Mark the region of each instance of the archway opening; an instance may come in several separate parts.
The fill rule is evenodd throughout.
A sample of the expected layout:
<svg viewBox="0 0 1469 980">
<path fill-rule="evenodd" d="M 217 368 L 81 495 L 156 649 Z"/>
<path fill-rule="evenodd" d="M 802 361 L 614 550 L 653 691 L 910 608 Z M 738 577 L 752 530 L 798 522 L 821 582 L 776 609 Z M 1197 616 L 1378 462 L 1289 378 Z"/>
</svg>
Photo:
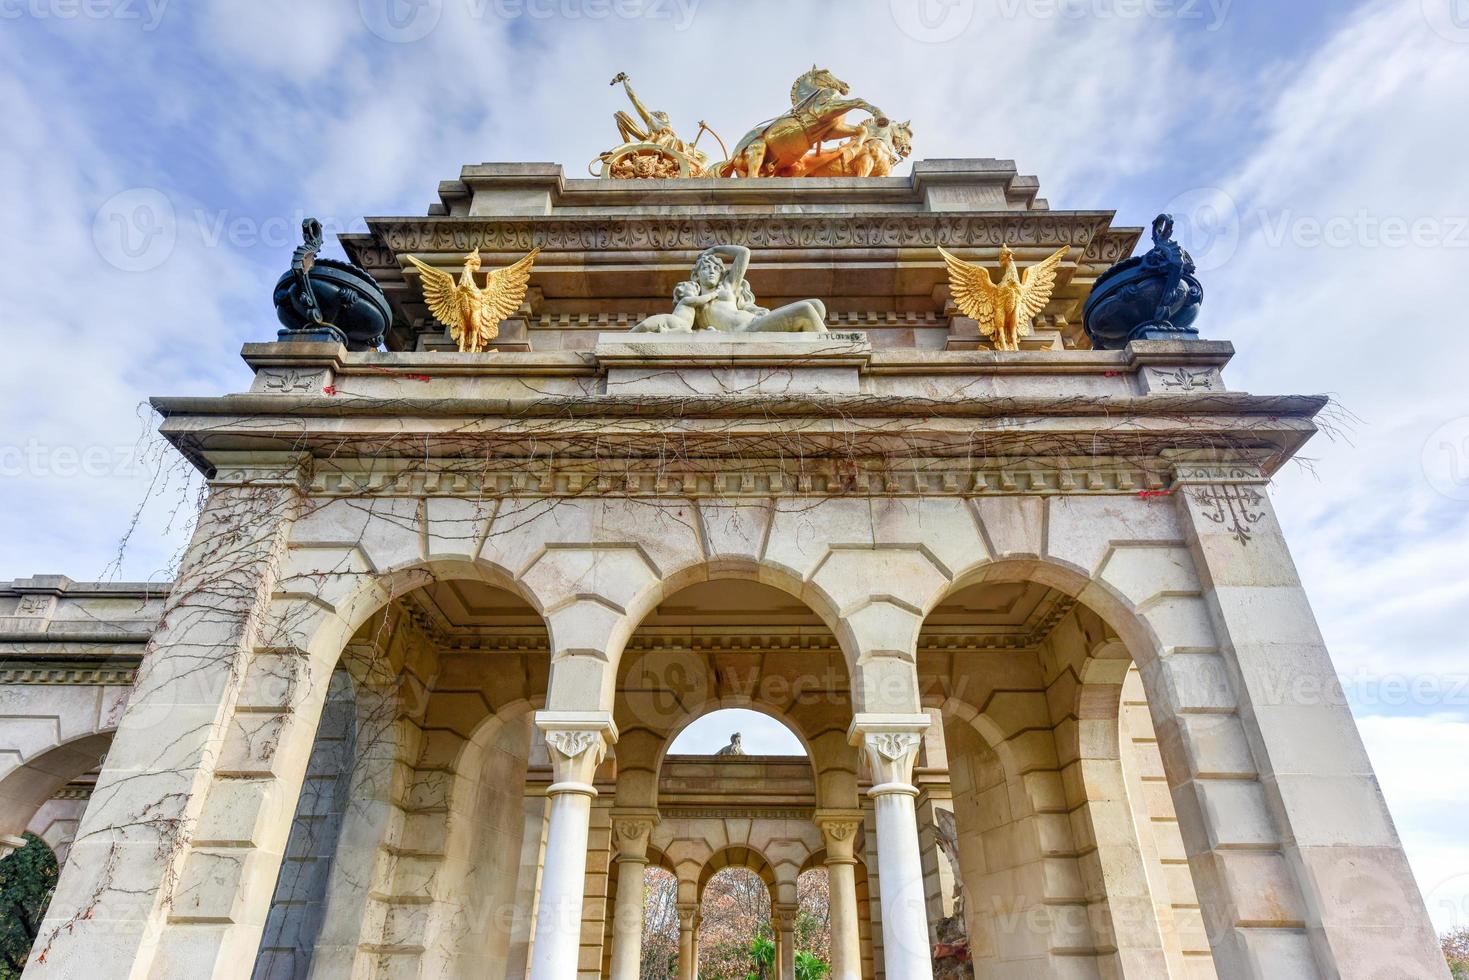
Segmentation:
<svg viewBox="0 0 1469 980">
<path fill-rule="evenodd" d="M 703 980 L 743 980 L 752 975 L 763 979 L 775 977 L 776 961 L 775 935 L 772 923 L 772 900 L 769 883 L 753 870 L 738 866 L 728 866 L 713 874 L 704 886 L 700 905 L 699 958 L 698 976 Z"/>
<path fill-rule="evenodd" d="M 808 754 L 799 739 L 786 725 L 766 714 L 748 709 L 726 708 L 715 710 L 694 720 L 675 736 L 668 748 L 668 756 L 731 756 L 804 757 Z"/>
<path fill-rule="evenodd" d="M 307 975 L 322 954 L 348 963 L 379 946 L 393 946 L 394 969 L 412 973 L 429 969 L 446 978 L 515 975 L 528 958 L 545 802 L 543 788 L 553 782 L 546 748 L 532 722 L 533 711 L 545 703 L 550 653 L 544 620 L 523 598 L 484 579 L 445 577 L 407 591 L 367 618 L 345 645 L 325 698 L 255 968 L 255 976 Z"/>
<path fill-rule="evenodd" d="M 795 922 L 796 964 L 798 977 L 822 977 L 829 971 L 831 960 L 831 901 L 829 875 L 823 866 L 802 871 L 797 883 L 797 898 L 798 908 Z"/>
<path fill-rule="evenodd" d="M 1123 962 L 1144 963 L 1164 975 L 1205 974 L 1212 964 L 1206 937 L 1171 927 L 1174 908 L 1197 919 L 1198 904 L 1187 867 L 1161 867 L 1158 849 L 1139 845 L 1156 827 L 1176 824 L 1150 725 L 1137 724 L 1148 712 L 1126 637 L 1137 643 L 1146 631 L 1137 619 L 1112 622 L 1067 590 L 1052 585 L 1060 576 L 1009 577 L 1011 569 L 991 569 L 988 577 L 957 589 L 931 611 L 919 635 L 918 666 L 925 705 L 942 718 L 924 745 L 918 768 L 946 774 L 923 788 L 919 806 L 930 928 L 937 963 L 948 957 L 973 960 L 975 972 L 1053 971 L 1091 956 L 1102 973 Z M 1134 745 L 1153 783 L 1125 778 Z M 1131 667 L 1134 682 L 1124 709 L 1123 682 Z M 1156 893 L 1166 883 L 1170 897 Z"/>
<path fill-rule="evenodd" d="M 678 892 L 678 881 L 675 875 L 664 867 L 651 865 L 645 869 L 642 951 L 639 974 L 640 980 L 674 980 L 678 973 L 680 926 L 677 904 Z"/>
</svg>

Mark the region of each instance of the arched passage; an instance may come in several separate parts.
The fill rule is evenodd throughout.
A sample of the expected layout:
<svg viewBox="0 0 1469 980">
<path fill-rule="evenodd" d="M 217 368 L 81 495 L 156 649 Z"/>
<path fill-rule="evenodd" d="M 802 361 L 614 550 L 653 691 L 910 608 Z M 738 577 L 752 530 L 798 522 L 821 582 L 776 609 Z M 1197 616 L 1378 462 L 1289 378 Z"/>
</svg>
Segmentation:
<svg viewBox="0 0 1469 980">
<path fill-rule="evenodd" d="M 552 780 L 544 741 L 533 724 L 533 713 L 545 703 L 550 667 L 546 624 L 525 598 L 500 584 L 492 570 L 480 569 L 471 577 L 452 577 L 444 573 L 475 571 L 470 565 L 399 572 L 376 587 L 392 599 L 363 619 L 343 648 L 315 735 L 306 777 L 256 967 L 257 976 L 342 971 L 367 976 L 407 973 L 452 977 L 523 975 L 529 953 L 544 820 L 544 789 Z"/>
<path fill-rule="evenodd" d="M 1147 977 L 1192 976 L 1212 968 L 1202 929 L 1180 935 L 1169 905 L 1151 891 L 1159 876 L 1145 863 L 1137 819 L 1173 813 L 1166 793 L 1138 810 L 1123 777 L 1119 709 L 1123 679 L 1134 662 L 1159 672 L 1162 645 L 1151 621 L 1106 587 L 1058 564 L 1027 562 L 996 562 L 969 574 L 928 613 L 919 642 L 919 672 L 925 700 L 942 719 L 942 750 L 950 775 L 950 800 L 929 797 L 936 826 L 951 808 L 960 913 L 941 916 L 934 871 L 944 859 L 925 860 L 936 946 L 953 937 L 956 926 L 978 970 L 1058 969 L 1092 958 L 1097 969 Z M 1151 603 L 1154 610 L 1193 595 L 1178 590 Z"/>
</svg>

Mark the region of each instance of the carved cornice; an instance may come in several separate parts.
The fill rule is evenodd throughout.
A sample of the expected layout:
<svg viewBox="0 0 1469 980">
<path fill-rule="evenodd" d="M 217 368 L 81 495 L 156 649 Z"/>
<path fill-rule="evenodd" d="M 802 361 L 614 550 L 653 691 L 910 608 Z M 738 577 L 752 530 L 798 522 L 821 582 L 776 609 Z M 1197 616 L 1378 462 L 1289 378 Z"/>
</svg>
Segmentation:
<svg viewBox="0 0 1469 980">
<path fill-rule="evenodd" d="M 9 661 L 0 663 L 0 684 L 7 685 L 123 686 L 131 687 L 136 679 L 137 662 L 127 663 L 84 661 Z"/>
<path fill-rule="evenodd" d="M 734 463 L 725 468 L 697 462 L 676 466 L 654 460 L 606 461 L 600 467 L 574 462 L 552 465 L 536 460 L 499 458 L 489 465 L 482 460 L 460 465 L 393 467 L 385 460 L 375 461 L 359 471 L 336 464 L 324 464 L 313 475 L 305 491 L 316 496 L 605 496 L 723 498 L 801 496 L 964 496 L 1058 494 L 1132 494 L 1167 486 L 1167 465 L 1151 468 L 1140 463 L 1095 461 L 1077 466 L 995 462 L 986 466 L 957 461 L 904 460 L 901 466 L 850 464 L 841 460 L 810 461 L 802 468 L 758 461 Z"/>
<path fill-rule="evenodd" d="M 661 807 L 660 812 L 664 820 L 740 819 L 809 820 L 813 818 L 814 808 L 770 807 L 749 806 L 733 807 L 721 804 L 711 804 L 707 806 Z"/>
<path fill-rule="evenodd" d="M 716 244 L 735 244 L 756 248 L 821 249 L 906 248 L 941 245 L 956 247 L 1055 247 L 1066 244 L 1083 248 L 1085 261 L 1112 264 L 1127 255 L 1136 236 L 1124 230 L 1110 230 L 1111 215 L 1103 212 L 1043 212 L 935 212 L 844 214 L 781 213 L 696 216 L 669 214 L 627 215 L 401 218 L 379 217 L 366 219 L 373 237 L 345 236 L 342 244 L 353 260 L 369 269 L 398 269 L 397 254 L 405 252 L 466 252 L 476 247 L 487 252 L 526 251 L 535 246 L 545 251 L 641 251 L 700 250 Z"/>
</svg>

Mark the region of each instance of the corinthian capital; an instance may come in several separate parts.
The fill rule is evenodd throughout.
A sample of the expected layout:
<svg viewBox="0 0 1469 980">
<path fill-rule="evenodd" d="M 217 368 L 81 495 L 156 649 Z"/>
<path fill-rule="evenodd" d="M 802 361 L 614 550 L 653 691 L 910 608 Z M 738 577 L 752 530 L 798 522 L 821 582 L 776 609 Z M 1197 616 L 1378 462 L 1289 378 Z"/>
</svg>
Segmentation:
<svg viewBox="0 0 1469 980">
<path fill-rule="evenodd" d="M 849 740 L 854 744 L 860 744 L 866 754 L 873 783 L 870 794 L 875 796 L 893 792 L 917 793 L 911 784 L 912 772 L 923 734 L 928 728 L 932 719 L 926 714 L 858 714 L 849 730 Z"/>
<path fill-rule="evenodd" d="M 608 746 L 616 740 L 617 732 L 608 712 L 594 712 L 541 711 L 536 714 L 536 723 L 543 733 L 556 780 L 547 792 L 582 792 L 595 796 L 592 782 L 595 771 L 605 758 Z"/>
<path fill-rule="evenodd" d="M 827 857 L 827 863 L 854 863 L 855 845 L 858 831 L 862 824 L 864 814 L 859 810 L 818 810 L 812 818 L 821 831 Z"/>
<path fill-rule="evenodd" d="M 647 861 L 649 841 L 653 827 L 658 823 L 658 812 L 651 810 L 636 810 L 632 811 L 612 811 L 612 832 L 613 842 L 617 850 L 619 860 Z"/>
</svg>

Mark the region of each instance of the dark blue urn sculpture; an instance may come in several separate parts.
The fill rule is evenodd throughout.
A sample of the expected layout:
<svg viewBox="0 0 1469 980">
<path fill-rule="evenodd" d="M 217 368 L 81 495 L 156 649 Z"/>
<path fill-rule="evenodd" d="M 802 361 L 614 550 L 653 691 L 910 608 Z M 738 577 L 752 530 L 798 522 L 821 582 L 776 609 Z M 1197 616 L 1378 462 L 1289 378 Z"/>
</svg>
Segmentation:
<svg viewBox="0 0 1469 980">
<path fill-rule="evenodd" d="M 1197 340 L 1198 332 L 1192 325 L 1198 314 L 1203 296 L 1201 284 L 1194 275 L 1195 266 L 1187 252 L 1172 238 L 1173 220 L 1170 214 L 1160 214 L 1152 224 L 1153 248 L 1143 255 L 1126 259 L 1111 267 L 1098 278 L 1084 306 L 1084 327 L 1095 349 L 1121 349 L 1134 340 Z"/>
<path fill-rule="evenodd" d="M 380 346 L 391 322 L 392 312 L 384 293 L 367 271 L 354 264 L 316 256 L 323 244 L 322 225 L 311 217 L 303 222 L 303 244 L 294 251 L 290 270 L 277 281 L 273 296 L 278 318 L 284 329 L 278 332 L 279 341 L 316 341 L 342 343 L 351 351 L 375 350 Z"/>
</svg>

